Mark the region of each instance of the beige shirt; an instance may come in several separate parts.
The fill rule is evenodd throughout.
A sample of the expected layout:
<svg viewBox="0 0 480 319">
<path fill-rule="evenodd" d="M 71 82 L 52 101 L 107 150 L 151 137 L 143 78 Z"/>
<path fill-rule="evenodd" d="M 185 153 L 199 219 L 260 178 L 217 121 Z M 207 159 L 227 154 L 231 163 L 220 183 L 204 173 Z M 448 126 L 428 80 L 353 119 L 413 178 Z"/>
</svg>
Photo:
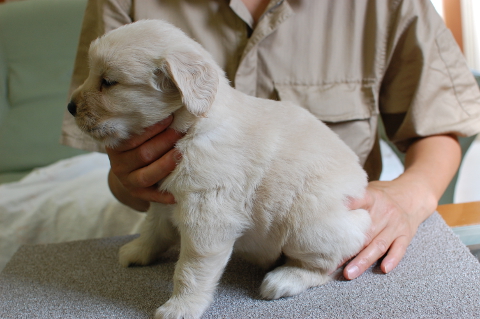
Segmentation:
<svg viewBox="0 0 480 319">
<path fill-rule="evenodd" d="M 451 34 L 428 0 L 271 0 L 265 13 L 254 27 L 252 17 L 241 0 L 156 0 L 97 0 L 88 2 L 72 82 L 72 89 L 81 84 L 88 74 L 87 52 L 89 43 L 98 36 L 124 24 L 141 19 L 164 19 L 178 26 L 207 49 L 225 71 L 233 86 L 248 94 L 264 98 L 294 101 L 307 109 L 331 127 L 358 155 L 371 179 L 377 179 L 381 171 L 381 160 L 377 138 L 378 115 L 382 116 L 388 136 L 403 151 L 418 137 L 435 134 L 450 133 L 461 135 L 472 135 L 480 132 L 480 96 L 478 88 Z M 79 131 L 70 114 L 65 113 L 62 138 L 64 144 L 88 150 L 102 151 L 103 147 Z"/>
</svg>

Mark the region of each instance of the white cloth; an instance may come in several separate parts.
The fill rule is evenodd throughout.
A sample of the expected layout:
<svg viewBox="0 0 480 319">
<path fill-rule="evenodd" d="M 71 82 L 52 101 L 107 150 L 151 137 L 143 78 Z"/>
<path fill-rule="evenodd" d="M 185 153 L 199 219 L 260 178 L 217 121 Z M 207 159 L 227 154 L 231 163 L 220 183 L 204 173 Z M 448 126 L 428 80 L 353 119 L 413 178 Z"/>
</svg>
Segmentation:
<svg viewBox="0 0 480 319">
<path fill-rule="evenodd" d="M 22 244 L 42 244 L 111 236 L 132 234 L 138 232 L 139 226 L 145 215 L 134 211 L 118 202 L 109 191 L 107 180 L 109 164 L 107 155 L 96 153 L 92 153 L 63 160 L 46 167 L 36 169 L 20 181 L 0 185 L 0 271 L 4 267 L 10 258 Z"/>
</svg>

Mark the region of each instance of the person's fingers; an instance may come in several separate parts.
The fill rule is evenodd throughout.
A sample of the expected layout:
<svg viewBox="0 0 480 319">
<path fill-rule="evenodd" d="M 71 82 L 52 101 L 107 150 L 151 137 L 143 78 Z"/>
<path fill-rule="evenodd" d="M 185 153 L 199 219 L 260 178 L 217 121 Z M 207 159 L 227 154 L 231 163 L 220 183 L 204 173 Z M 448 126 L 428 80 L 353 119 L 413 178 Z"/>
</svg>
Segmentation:
<svg viewBox="0 0 480 319">
<path fill-rule="evenodd" d="M 134 135 L 130 139 L 123 141 L 117 148 L 105 148 L 110 160 L 111 172 L 119 183 L 134 198 L 140 199 L 146 202 L 158 202 L 166 204 L 171 204 L 175 203 L 174 196 L 168 192 L 158 191 L 159 183 L 171 173 L 175 168 L 180 158 L 180 153 L 174 149 L 175 143 L 184 135 L 168 127 L 173 122 L 173 116 L 170 116 L 160 122 L 147 128 L 142 134 Z"/>
<path fill-rule="evenodd" d="M 173 148 L 178 140 L 183 136 L 183 134 L 170 128 L 168 128 L 155 136 L 138 147 L 136 151 L 130 151 L 131 155 L 137 158 L 131 159 L 138 163 L 142 166 L 148 165 L 152 163 L 163 156 Z"/>
<path fill-rule="evenodd" d="M 372 240 L 368 246 L 363 249 L 344 269 L 344 277 L 350 280 L 356 278 L 362 274 L 372 265 L 383 256 L 385 255 L 394 239 L 390 235 L 392 232 L 385 228 L 381 233 Z"/>
<path fill-rule="evenodd" d="M 177 141 L 184 135 L 172 129 L 168 128 L 134 149 L 121 153 L 109 154 L 111 168 L 113 172 L 123 180 L 131 173 L 139 169 L 146 167 L 160 158 L 172 149 Z"/>
<path fill-rule="evenodd" d="M 147 188 L 156 185 L 160 181 L 169 175 L 175 168 L 180 158 L 180 153 L 176 149 L 172 149 L 160 158 L 149 165 L 134 171 L 127 176 L 128 187 L 133 189 L 138 188 Z"/>
<path fill-rule="evenodd" d="M 171 115 L 163 120 L 145 129 L 145 132 L 139 135 L 133 135 L 128 139 L 122 142 L 118 147 L 112 148 L 106 148 L 107 152 L 124 152 L 135 148 L 141 145 L 164 130 L 171 124 L 173 120 L 173 116 Z"/>
<path fill-rule="evenodd" d="M 411 239 L 406 236 L 401 236 L 396 239 L 392 244 L 387 254 L 383 260 L 380 267 L 384 273 L 388 273 L 395 268 L 400 262 L 405 254 Z"/>
<path fill-rule="evenodd" d="M 170 193 L 163 191 L 159 191 L 159 182 L 170 174 L 175 168 L 181 156 L 176 149 L 172 149 L 159 159 L 150 165 L 135 171 L 128 176 L 131 195 L 149 202 L 156 202 L 166 204 L 172 204 L 176 203 L 174 196 Z"/>
</svg>

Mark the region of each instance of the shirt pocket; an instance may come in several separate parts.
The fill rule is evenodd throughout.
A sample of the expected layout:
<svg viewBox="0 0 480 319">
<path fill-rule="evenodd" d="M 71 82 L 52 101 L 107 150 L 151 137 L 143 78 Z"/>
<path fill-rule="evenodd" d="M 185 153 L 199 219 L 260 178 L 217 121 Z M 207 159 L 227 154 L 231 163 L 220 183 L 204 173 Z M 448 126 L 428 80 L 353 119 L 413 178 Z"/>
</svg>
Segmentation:
<svg viewBox="0 0 480 319">
<path fill-rule="evenodd" d="M 377 100 L 373 86 L 369 84 L 357 83 L 347 83 L 319 85 L 291 85 L 275 84 L 276 93 L 281 101 L 290 101 L 307 109 L 320 120 L 326 123 L 358 156 L 361 164 L 365 164 L 369 155 L 374 147 L 375 141 L 377 137 L 377 115 L 378 113 Z"/>
<path fill-rule="evenodd" d="M 335 123 L 347 121 L 362 120 L 368 119 L 378 114 L 376 96 L 372 85 L 359 83 L 341 83 L 318 85 L 307 85 L 275 84 L 275 88 L 279 98 L 282 101 L 290 101 L 303 107 L 308 110 L 319 119 L 325 122 Z"/>
</svg>

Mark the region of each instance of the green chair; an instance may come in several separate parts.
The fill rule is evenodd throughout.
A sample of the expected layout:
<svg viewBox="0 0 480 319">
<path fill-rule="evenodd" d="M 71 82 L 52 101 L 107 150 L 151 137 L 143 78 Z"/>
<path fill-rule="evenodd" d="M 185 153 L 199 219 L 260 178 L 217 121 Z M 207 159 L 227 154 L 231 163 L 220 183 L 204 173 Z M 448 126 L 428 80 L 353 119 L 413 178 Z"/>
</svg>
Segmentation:
<svg viewBox="0 0 480 319">
<path fill-rule="evenodd" d="M 83 152 L 59 144 L 63 113 L 66 106 L 69 85 L 84 12 L 87 0 L 26 0 L 0 4 L 0 183 L 18 180 L 36 167 L 48 165 L 58 160 L 76 155 Z"/>
</svg>

